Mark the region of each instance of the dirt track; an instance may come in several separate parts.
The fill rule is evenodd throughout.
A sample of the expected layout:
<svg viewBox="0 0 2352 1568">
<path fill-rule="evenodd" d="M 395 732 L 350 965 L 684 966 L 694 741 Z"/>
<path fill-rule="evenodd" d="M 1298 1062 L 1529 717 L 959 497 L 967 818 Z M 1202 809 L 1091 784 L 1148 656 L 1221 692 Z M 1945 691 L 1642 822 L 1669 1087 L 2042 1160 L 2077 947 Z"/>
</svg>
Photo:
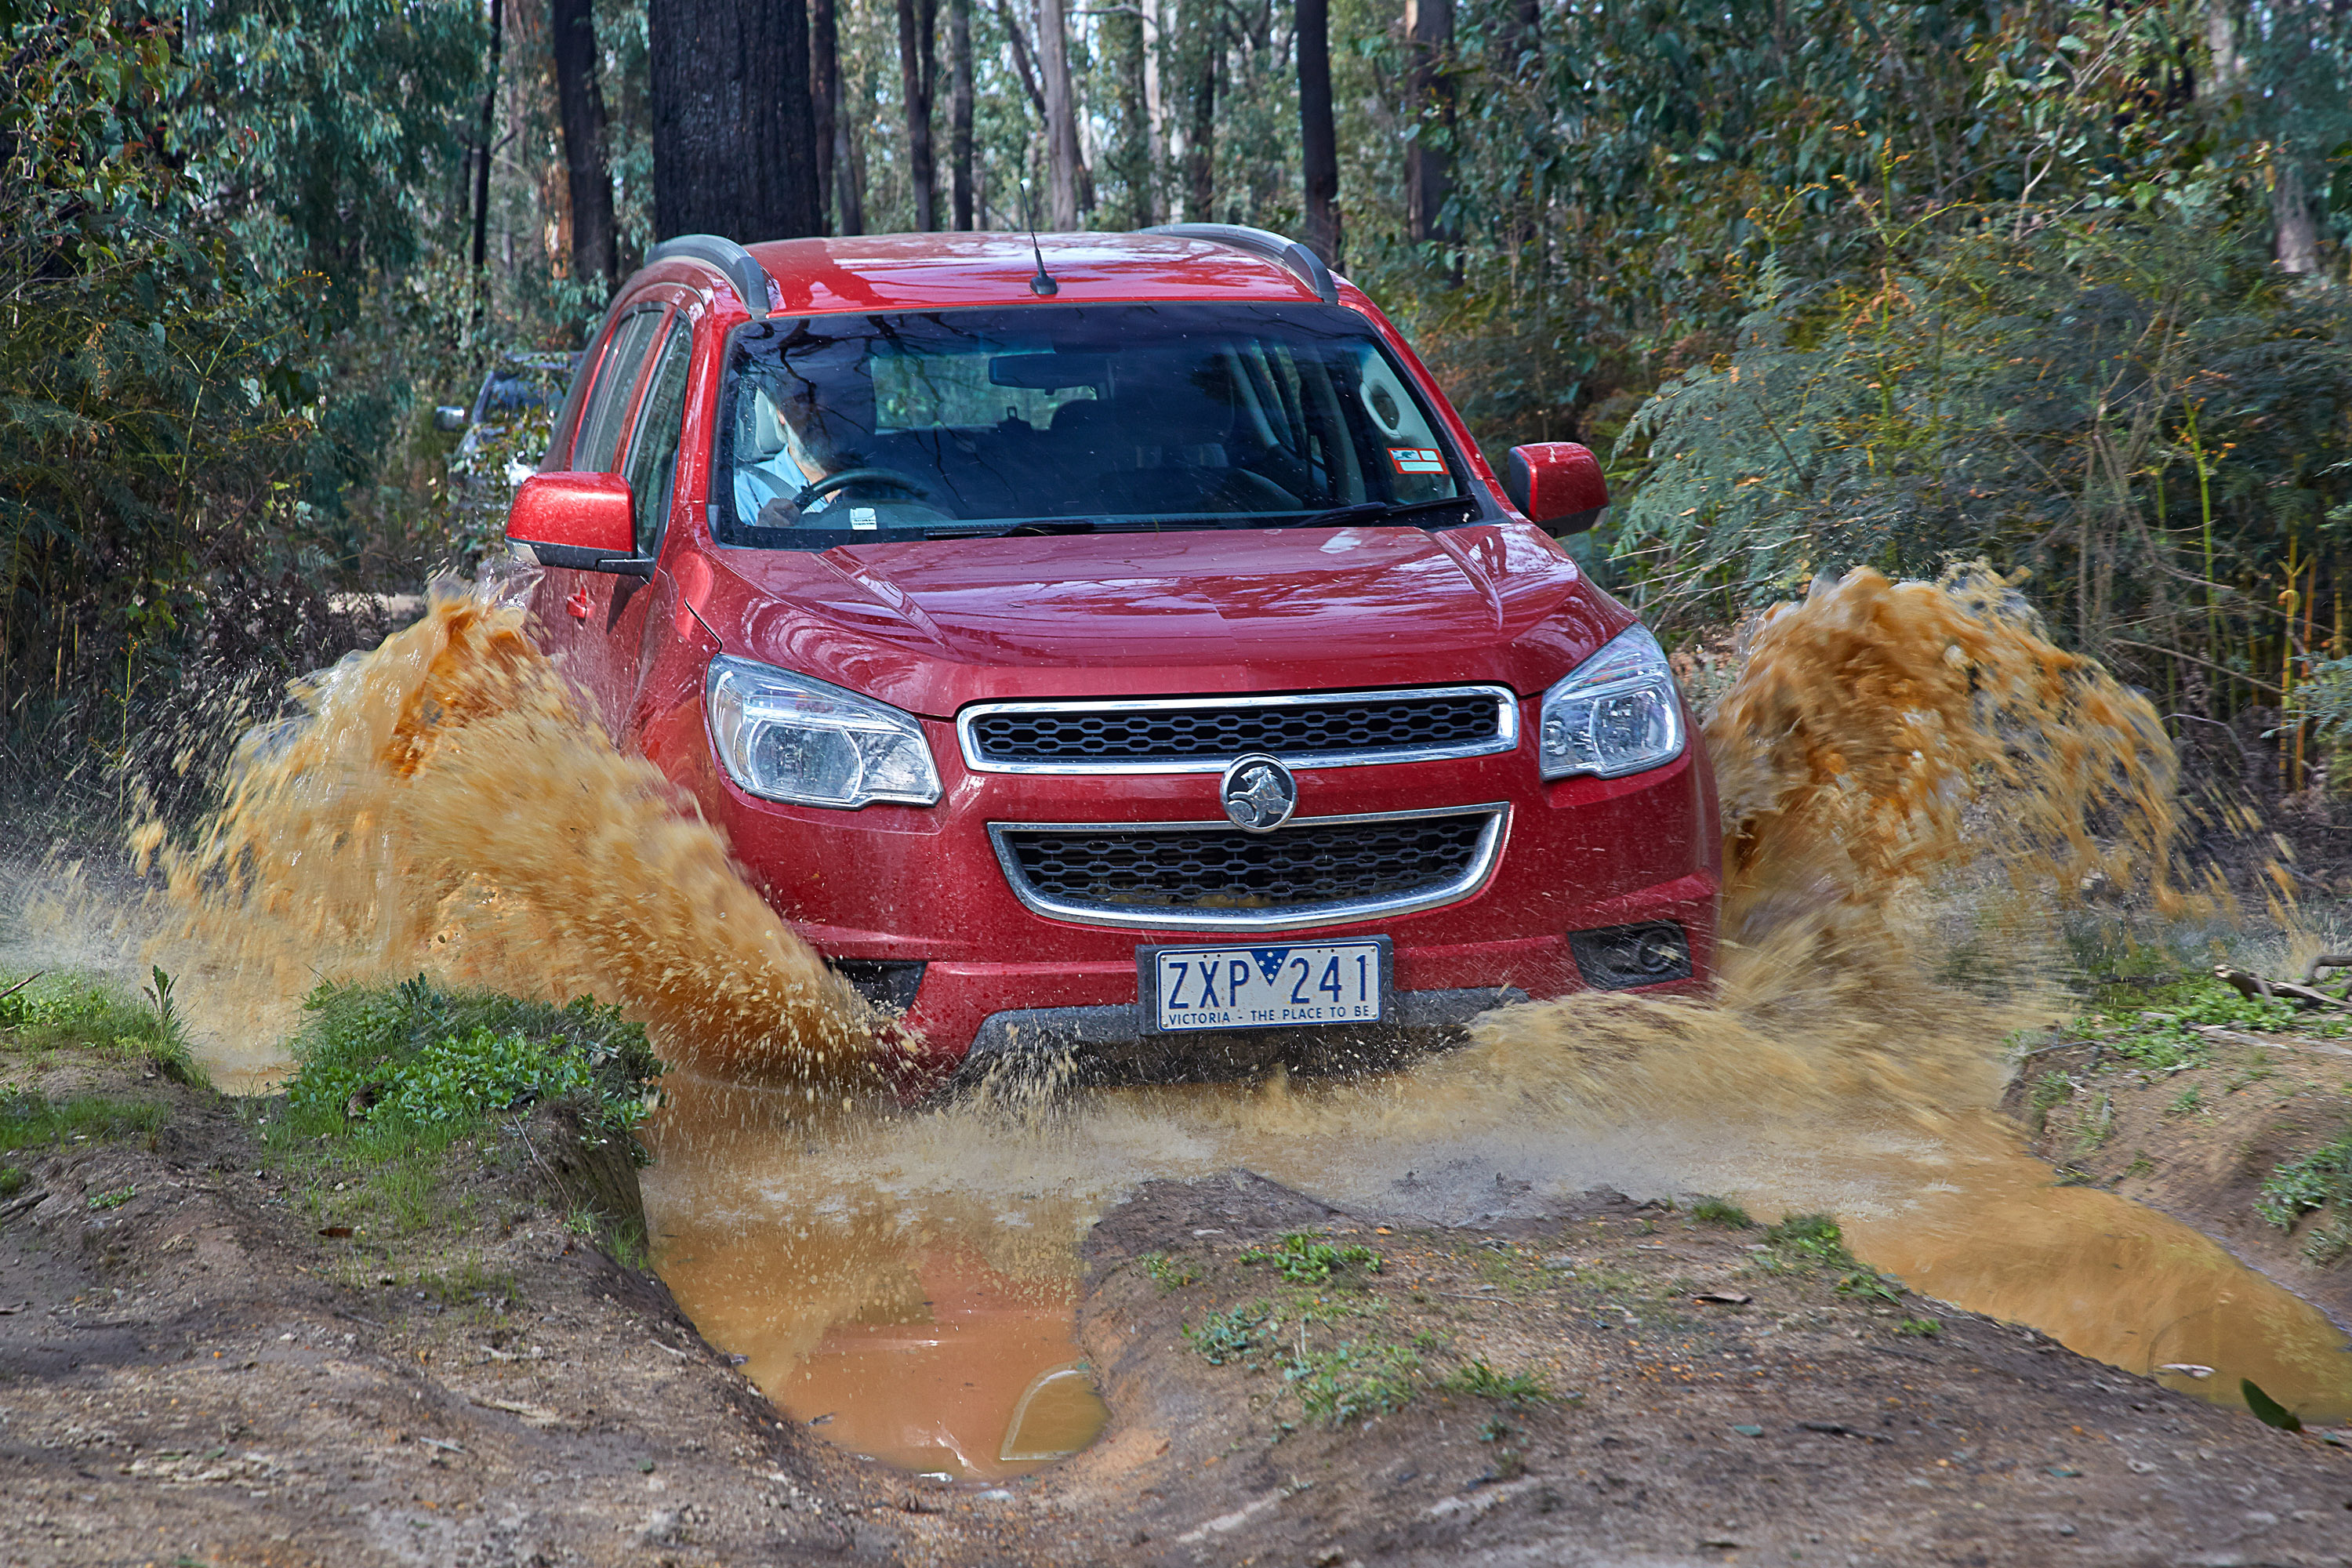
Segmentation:
<svg viewBox="0 0 2352 1568">
<path fill-rule="evenodd" d="M 619 1267 L 559 1223 L 566 1194 L 483 1179 L 470 1225 L 409 1239 L 391 1284 L 357 1243 L 317 1235 L 299 1198 L 257 1176 L 252 1133 L 227 1101 L 60 1054 L 36 1068 L 1 1056 L 10 1088 L 169 1099 L 173 1118 L 151 1141 L 100 1141 L 16 1155 L 34 1180 L 0 1209 L 0 1487 L 20 1510 L 0 1555 L 14 1563 L 2312 1563 L 2352 1562 L 2352 1452 L 2273 1430 L 2077 1357 L 2037 1335 L 1925 1302 L 1837 1289 L 1844 1267 L 1791 1254 L 1744 1231 L 1600 1195 L 1549 1219 L 1487 1233 L 1382 1227 L 1247 1176 L 1146 1188 L 1094 1229 L 1081 1327 L 1114 1415 L 1102 1442 L 1076 1459 L 1003 1489 L 913 1480 L 845 1458 L 778 1414 L 680 1319 L 656 1279 Z M 1279 1364 L 1339 1347 L 1412 1358 L 1403 1408 L 1333 1429 L 1308 1419 Z M 1382 1268 L 1347 1265 L 1320 1285 L 1288 1285 L 1243 1254 L 1300 1230 L 1376 1249 Z M 1255 1346 L 1212 1365 L 1181 1331 L 1264 1301 Z M 1523 1401 L 1440 1389 L 1473 1361 L 1536 1378 L 1549 1396 Z"/>
</svg>

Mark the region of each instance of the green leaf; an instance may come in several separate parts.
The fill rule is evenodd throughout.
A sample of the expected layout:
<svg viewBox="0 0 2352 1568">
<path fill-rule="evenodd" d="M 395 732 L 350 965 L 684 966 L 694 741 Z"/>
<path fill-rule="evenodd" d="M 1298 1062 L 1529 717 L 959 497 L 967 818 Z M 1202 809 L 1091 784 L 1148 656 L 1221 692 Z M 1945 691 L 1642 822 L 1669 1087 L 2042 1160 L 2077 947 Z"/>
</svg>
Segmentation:
<svg viewBox="0 0 2352 1568">
<path fill-rule="evenodd" d="M 2241 1385 L 2242 1393 L 2251 1412 L 2260 1420 L 2271 1426 L 2291 1432 L 2302 1432 L 2304 1426 L 2295 1415 L 2273 1398 L 2250 1378 L 2242 1378 Z"/>
</svg>

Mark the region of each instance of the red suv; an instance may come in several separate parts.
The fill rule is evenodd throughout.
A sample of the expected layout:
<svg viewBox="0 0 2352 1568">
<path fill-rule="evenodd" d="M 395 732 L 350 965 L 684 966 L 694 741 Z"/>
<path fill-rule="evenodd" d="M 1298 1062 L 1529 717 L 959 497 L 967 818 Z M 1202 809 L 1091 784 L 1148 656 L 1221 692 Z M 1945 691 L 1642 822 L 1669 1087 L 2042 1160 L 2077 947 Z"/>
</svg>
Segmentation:
<svg viewBox="0 0 2352 1568">
<path fill-rule="evenodd" d="M 1658 644 L 1551 537 L 1591 524 L 1607 496 L 1592 454 L 1570 443 L 1516 447 L 1500 485 L 1424 366 L 1373 303 L 1297 245 L 1257 229 L 1184 224 L 1130 235 L 921 235 L 740 245 L 707 236 L 666 242 L 621 291 L 574 376 L 543 469 L 520 489 L 507 530 L 547 567 L 533 605 L 548 648 L 598 703 L 614 734 L 695 795 L 779 912 L 870 998 L 905 1012 L 933 1071 L 1075 1047 L 1097 1072 L 1164 1079 L 1391 1053 L 1503 1003 L 1595 988 L 1694 989 L 1709 975 L 1721 869 L 1708 761 Z"/>
</svg>

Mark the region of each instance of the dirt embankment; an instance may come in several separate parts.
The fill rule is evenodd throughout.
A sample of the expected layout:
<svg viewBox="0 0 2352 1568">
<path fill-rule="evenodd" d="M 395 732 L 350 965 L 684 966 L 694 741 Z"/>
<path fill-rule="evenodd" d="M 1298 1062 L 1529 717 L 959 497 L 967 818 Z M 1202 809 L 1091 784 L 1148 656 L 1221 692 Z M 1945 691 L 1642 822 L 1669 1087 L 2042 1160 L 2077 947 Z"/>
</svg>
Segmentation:
<svg viewBox="0 0 2352 1568">
<path fill-rule="evenodd" d="M 322 1236 L 312 1195 L 275 1178 L 240 1106 L 63 1051 L 0 1064 L 0 1093 L 162 1103 L 143 1130 L 95 1130 L 0 1158 L 27 1173 L 0 1214 L 0 1489 L 13 1506 L 0 1563 L 531 1564 L 1494 1563 L 2319 1563 L 2352 1562 L 2352 1453 L 2272 1429 L 2075 1356 L 2038 1335 L 1880 1289 L 1822 1235 L 1773 1233 L 1597 1196 L 1553 1217 L 1484 1232 L 1433 1230 L 1340 1213 L 1249 1176 L 1147 1186 L 1091 1233 L 1080 1330 L 1113 1414 L 1103 1441 L 1074 1460 L 1002 1488 L 917 1480 L 856 1462 L 782 1417 L 680 1318 L 659 1282 L 583 1238 L 583 1185 L 566 1165 L 560 1119 L 530 1123 L 535 1161 L 461 1179 L 434 1219 L 390 1240 Z"/>
<path fill-rule="evenodd" d="M 58 1052 L 37 1070 L 7 1072 L 0 1100 L 34 1089 L 52 1103 L 163 1104 L 169 1118 L 152 1133 L 89 1137 L 0 1157 L 28 1178 L 0 1212 L 0 1488 L 18 1511 L 0 1538 L 0 1563 L 523 1563 L 890 1559 L 898 1538 L 864 1516 L 894 1489 L 794 1431 L 685 1322 L 656 1279 L 620 1266 L 578 1234 L 583 1189 L 539 1166 L 458 1194 L 443 1221 L 402 1239 L 395 1262 L 359 1240 L 321 1236 L 307 1195 L 274 1177 L 245 1117 L 220 1097 Z M 543 1112 L 529 1130 L 551 1166 L 582 1165 L 559 1118 Z"/>
<path fill-rule="evenodd" d="M 2352 1135 L 2352 1044 L 2215 1026 L 2191 1029 L 2203 1043 L 2187 1066 L 2154 1065 L 2119 1054 L 2102 1040 L 2063 1041 L 2036 1050 L 2010 1089 L 2004 1108 L 2026 1124 L 2035 1153 L 2057 1168 L 2061 1180 L 2104 1186 L 2188 1222 L 2282 1285 L 2318 1305 L 2339 1326 L 2352 1332 L 2352 1213 L 2341 1200 L 2304 1212 L 2290 1229 L 2271 1222 L 2257 1207 L 2277 1173 Z"/>
</svg>

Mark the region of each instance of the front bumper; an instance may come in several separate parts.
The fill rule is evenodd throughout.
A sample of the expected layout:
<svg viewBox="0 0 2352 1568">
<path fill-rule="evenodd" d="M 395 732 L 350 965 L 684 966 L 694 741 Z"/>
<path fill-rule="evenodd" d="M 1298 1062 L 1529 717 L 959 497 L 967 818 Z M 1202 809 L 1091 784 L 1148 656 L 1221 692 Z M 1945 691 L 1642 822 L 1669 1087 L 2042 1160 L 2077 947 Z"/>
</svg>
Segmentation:
<svg viewBox="0 0 2352 1568">
<path fill-rule="evenodd" d="M 1007 774 L 966 770 L 950 723 L 925 721 L 945 791 L 935 807 L 876 805 L 854 813 L 781 805 L 743 795 L 715 764 L 696 710 L 647 746 L 667 772 L 695 793 L 780 914 L 828 959 L 923 964 L 907 1016 L 933 1077 L 953 1073 L 972 1052 L 988 1058 L 1074 1048 L 1121 1058 L 1156 1079 L 1218 1072 L 1329 1033 L 1318 1029 L 1265 1031 L 1283 1041 L 1222 1035 L 1158 1036 L 1138 1015 L 1138 946 L 1318 941 L 1379 933 L 1391 939 L 1399 1015 L 1392 1027 L 1344 1042 L 1370 1048 L 1401 1034 L 1440 1035 L 1501 1002 L 1550 998 L 1624 978 L 1583 974 L 1571 950 L 1570 933 L 1656 921 L 1679 926 L 1690 946 L 1690 977 L 1653 990 L 1704 989 L 1713 975 L 1720 847 L 1712 784 L 1698 744 L 1665 766 L 1630 778 L 1541 780 L 1530 743 L 1488 757 L 1297 771 L 1297 826 L 1324 818 L 1508 803 L 1507 836 L 1481 885 L 1441 907 L 1265 934 L 1089 923 L 1037 913 L 1016 898 L 990 837 L 990 825 L 1196 823 L 1223 816 L 1215 774 Z"/>
</svg>

